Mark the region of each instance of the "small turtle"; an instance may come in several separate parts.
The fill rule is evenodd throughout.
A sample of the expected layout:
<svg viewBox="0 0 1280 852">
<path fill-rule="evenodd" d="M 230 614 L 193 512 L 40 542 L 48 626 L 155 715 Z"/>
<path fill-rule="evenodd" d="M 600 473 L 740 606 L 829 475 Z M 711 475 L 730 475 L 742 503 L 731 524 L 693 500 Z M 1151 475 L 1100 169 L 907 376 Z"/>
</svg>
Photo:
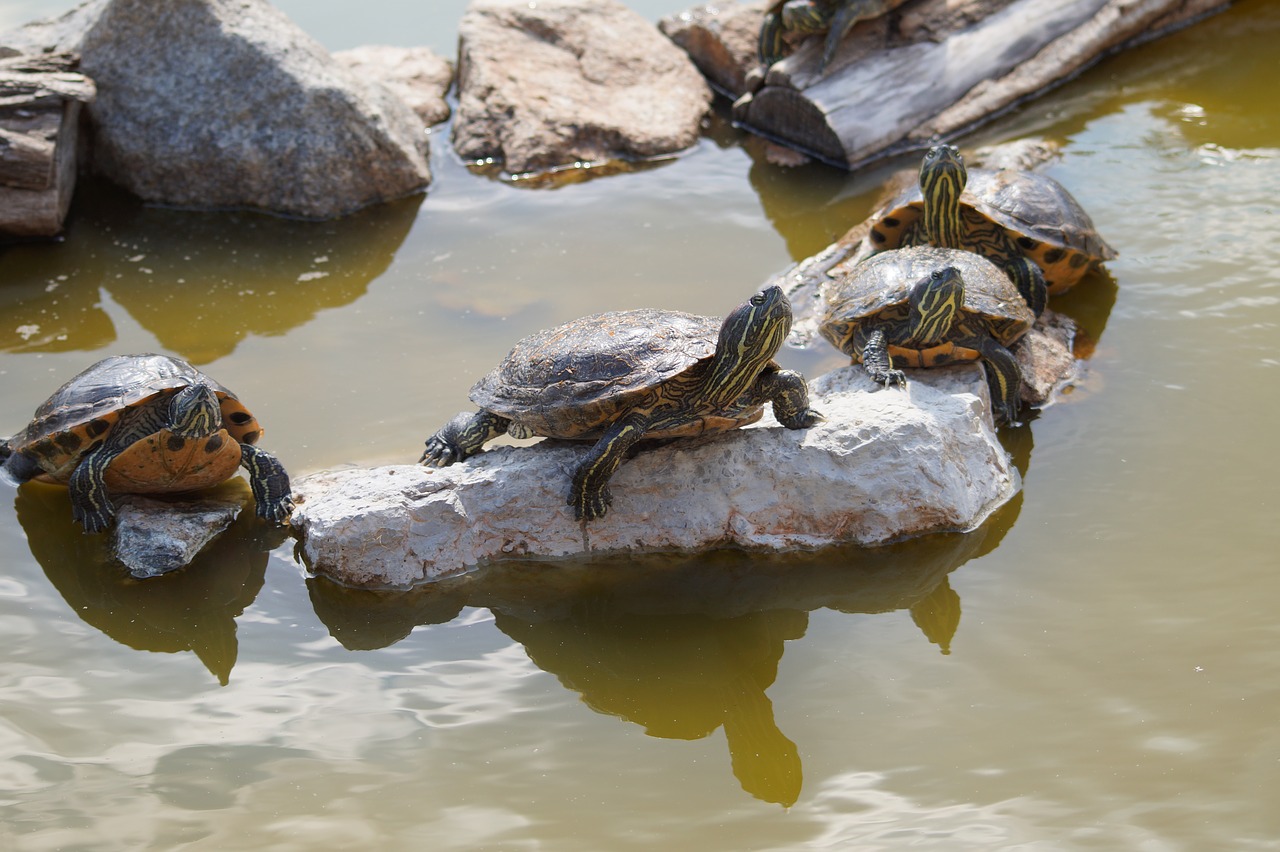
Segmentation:
<svg viewBox="0 0 1280 852">
<path fill-rule="evenodd" d="M 1090 217 L 1062 184 L 1047 175 L 1019 170 L 967 169 L 957 148 L 940 144 L 929 149 L 921 164 L 919 185 L 907 189 L 872 217 L 867 246 L 876 251 L 915 245 L 930 245 L 974 251 L 995 262 L 1009 274 L 1038 317 L 1049 294 L 1060 294 L 1078 282 L 1090 268 L 1118 254 L 1099 234 Z"/>
<path fill-rule="evenodd" d="M 263 431 L 257 421 L 232 392 L 181 359 L 155 354 L 106 357 L 71 379 L 38 408 L 26 429 L 0 445 L 5 470 L 20 483 L 35 478 L 69 484 L 73 515 L 86 532 L 99 532 L 114 524 L 115 510 L 108 493 L 172 493 L 204 488 L 227 480 L 241 464 L 248 470 L 259 517 L 283 526 L 293 508 L 289 478 L 276 457 L 255 446 Z"/>
<path fill-rule="evenodd" d="M 857 22 L 884 14 L 900 6 L 906 0 L 774 0 L 766 10 L 758 39 L 758 59 L 766 66 L 774 64 L 789 52 L 788 35 L 797 36 L 826 33 L 820 71 L 826 69 L 844 37 Z"/>
<path fill-rule="evenodd" d="M 884 252 L 859 263 L 828 292 L 820 331 L 827 340 L 864 366 L 871 379 L 886 386 L 905 384 L 905 376 L 894 363 L 915 367 L 935 367 L 966 360 L 982 359 L 998 422 L 1015 422 L 1022 379 L 1014 356 L 1006 349 L 1024 335 L 1036 319 L 1006 275 L 987 259 L 966 251 L 923 246 Z"/>
<path fill-rule="evenodd" d="M 806 383 L 799 373 L 781 369 L 773 359 L 790 330 L 792 307 L 779 287 L 771 286 L 757 293 L 722 320 L 673 311 L 646 309 L 598 314 L 532 335 L 517 343 L 501 364 L 473 387 L 469 397 L 481 409 L 477 414 L 461 413 L 428 439 L 419 463 L 442 468 L 476 454 L 485 442 L 505 433 L 520 438 L 539 436 L 597 442 L 575 471 L 568 503 L 580 521 L 604 517 L 612 500 L 607 482 L 638 440 L 692 436 L 729 430 L 756 421 L 767 401 L 784 427 L 796 429 L 811 427 L 821 416 L 809 407 Z"/>
</svg>

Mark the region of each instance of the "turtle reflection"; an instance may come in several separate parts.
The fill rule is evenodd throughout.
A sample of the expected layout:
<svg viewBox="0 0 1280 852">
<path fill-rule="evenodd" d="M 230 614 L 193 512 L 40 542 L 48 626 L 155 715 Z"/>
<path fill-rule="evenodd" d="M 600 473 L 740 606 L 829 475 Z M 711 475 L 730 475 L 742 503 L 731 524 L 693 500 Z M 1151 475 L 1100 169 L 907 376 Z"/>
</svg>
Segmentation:
<svg viewBox="0 0 1280 852">
<path fill-rule="evenodd" d="M 193 652 L 222 685 L 227 684 L 238 653 L 235 619 L 252 603 L 263 586 L 270 550 L 285 534 L 256 524 L 252 511 L 241 511 L 237 520 L 195 557 L 185 569 L 151 579 L 135 580 L 113 555 L 109 536 L 82 536 L 71 518 L 67 488 L 32 481 L 18 490 L 15 502 L 16 514 L 27 536 L 31 552 L 55 587 L 79 618 L 124 645 L 140 650 L 166 653 Z M 219 492 L 236 493 L 246 505 L 251 500 L 244 481 L 234 480 L 221 487 Z"/>
<path fill-rule="evenodd" d="M 852 614 L 890 613 L 907 608 L 914 623 L 943 654 L 950 653 L 961 617 L 960 599 L 947 580 L 954 568 L 993 549 L 1015 520 L 1021 501 L 1016 497 L 976 532 L 935 536 L 880 548 L 834 548 L 811 554 L 768 556 L 729 551 L 690 557 L 622 557 L 560 563 L 509 562 L 407 591 L 379 592 L 350 590 L 318 577 L 307 581 L 315 611 L 345 648 L 371 649 L 394 644 L 409 635 L 415 625 L 448 623 L 467 607 L 489 608 L 498 628 L 523 646 L 533 662 L 580 696 L 594 711 L 635 723 L 657 738 L 696 740 L 724 728 L 733 774 L 746 792 L 765 801 L 791 806 L 801 794 L 803 742 L 798 745 L 776 723 L 773 704 L 787 696 L 767 694 L 775 682 L 786 642 L 804 637 L 812 610 L 826 608 Z"/>
</svg>

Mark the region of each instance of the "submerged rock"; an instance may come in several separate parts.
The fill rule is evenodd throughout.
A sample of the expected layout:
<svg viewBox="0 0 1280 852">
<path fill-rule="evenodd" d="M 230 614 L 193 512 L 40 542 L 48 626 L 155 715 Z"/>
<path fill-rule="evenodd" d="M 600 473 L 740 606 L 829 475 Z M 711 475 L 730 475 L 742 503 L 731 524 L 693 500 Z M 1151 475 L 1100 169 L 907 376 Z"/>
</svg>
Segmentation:
<svg viewBox="0 0 1280 852">
<path fill-rule="evenodd" d="M 477 564 L 523 556 L 559 558 L 591 553 L 689 551 L 733 547 L 778 551 L 813 548 L 839 543 L 878 544 L 921 534 L 973 528 L 1019 489 L 1020 479 L 994 434 L 986 385 L 978 365 L 914 372 L 905 389 L 880 389 L 858 368 L 840 369 L 811 383 L 812 403 L 827 419 L 801 432 L 783 429 L 768 415 L 758 425 L 708 439 L 680 441 L 638 454 L 612 477 L 614 503 L 607 517 L 585 526 L 575 520 L 566 501 L 571 473 L 591 444 L 547 441 L 533 447 L 498 447 L 450 468 L 436 470 L 414 465 L 318 472 L 294 483 L 301 500 L 292 521 L 304 560 L 313 572 L 355 587 L 403 587 L 460 573 Z"/>
<path fill-rule="evenodd" d="M 249 208 L 309 218 L 330 218 L 423 189 L 430 181 L 424 123 L 404 102 L 380 84 L 360 78 L 264 0 L 109 0 L 86 5 L 53 23 L 32 25 L 0 38 L 0 42 L 38 51 L 52 46 L 81 53 L 81 70 L 98 82 L 98 98 L 88 111 L 93 131 L 93 169 L 148 201 L 198 208 Z"/>
<path fill-rule="evenodd" d="M 616 0 L 473 0 L 459 25 L 459 105 L 453 128 L 454 147 L 465 160 L 500 160 L 509 174 L 543 171 L 580 162 L 644 158 L 671 154 L 692 146 L 699 139 L 701 119 L 710 107 L 711 91 L 686 54 L 661 35 L 652 24 Z"/>
</svg>

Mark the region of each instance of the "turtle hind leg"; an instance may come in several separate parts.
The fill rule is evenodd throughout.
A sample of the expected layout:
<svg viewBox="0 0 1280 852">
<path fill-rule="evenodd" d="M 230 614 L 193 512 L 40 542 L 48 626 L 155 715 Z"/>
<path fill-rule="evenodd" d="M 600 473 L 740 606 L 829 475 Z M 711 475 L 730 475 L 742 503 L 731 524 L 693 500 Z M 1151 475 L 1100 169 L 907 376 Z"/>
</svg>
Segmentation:
<svg viewBox="0 0 1280 852">
<path fill-rule="evenodd" d="M 295 507 L 289 478 L 283 466 L 271 453 L 249 444 L 241 444 L 241 464 L 249 472 L 251 488 L 255 499 L 257 516 L 277 526 L 283 526 Z"/>
<path fill-rule="evenodd" d="M 460 413 L 427 440 L 425 448 L 419 460 L 420 464 L 435 467 L 445 467 L 464 460 L 478 452 L 486 442 L 507 432 L 512 421 L 487 411 L 481 411 L 474 414 Z"/>
<path fill-rule="evenodd" d="M 811 427 L 823 419 L 823 415 L 809 407 L 808 388 L 803 376 L 797 372 L 789 370 L 766 370 L 758 379 L 758 391 L 762 397 L 771 401 L 775 416 L 781 424 L 790 429 L 802 429 Z"/>
</svg>

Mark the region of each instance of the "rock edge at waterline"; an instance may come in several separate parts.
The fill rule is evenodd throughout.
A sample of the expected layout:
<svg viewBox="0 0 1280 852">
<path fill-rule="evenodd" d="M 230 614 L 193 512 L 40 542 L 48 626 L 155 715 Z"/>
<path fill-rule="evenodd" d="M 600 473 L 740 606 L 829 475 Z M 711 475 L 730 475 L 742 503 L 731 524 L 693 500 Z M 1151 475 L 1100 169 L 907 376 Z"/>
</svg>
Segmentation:
<svg viewBox="0 0 1280 852">
<path fill-rule="evenodd" d="M 779 550 L 815 548 L 839 543 L 880 544 L 916 535 L 973 528 L 1018 491 L 1021 480 L 993 431 L 986 387 L 980 367 L 972 364 L 912 373 L 906 388 L 880 389 L 857 367 L 838 369 L 811 382 L 812 403 L 827 419 L 809 430 L 782 429 L 768 413 L 758 425 L 713 438 L 677 442 L 642 453 L 626 463 L 610 481 L 615 500 L 607 517 L 583 527 L 566 503 L 571 473 L 591 444 L 553 441 L 532 447 L 500 447 L 443 470 L 407 465 L 317 472 L 294 482 L 300 501 L 292 521 L 302 557 L 312 572 L 355 588 L 404 587 L 457 574 L 476 565 L 516 557 L 565 558 L 589 553 L 694 551 L 725 547 Z"/>
</svg>

